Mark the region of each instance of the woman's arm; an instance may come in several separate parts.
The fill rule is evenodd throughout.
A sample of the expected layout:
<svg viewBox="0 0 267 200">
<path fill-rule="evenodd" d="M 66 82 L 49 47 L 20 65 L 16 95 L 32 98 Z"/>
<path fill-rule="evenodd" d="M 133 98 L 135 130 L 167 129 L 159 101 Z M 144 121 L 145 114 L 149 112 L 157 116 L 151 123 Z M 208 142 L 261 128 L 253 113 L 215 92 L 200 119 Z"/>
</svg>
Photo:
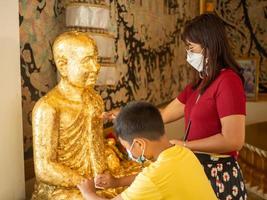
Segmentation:
<svg viewBox="0 0 267 200">
<path fill-rule="evenodd" d="M 186 106 L 182 103 L 176 98 L 168 104 L 165 108 L 160 109 L 161 114 L 164 123 L 169 123 L 177 120 L 182 118 L 184 115 L 184 106 Z M 107 120 L 111 121 L 116 118 L 120 111 L 120 109 L 116 109 L 111 111 L 103 113 L 102 119 L 103 117 L 106 121 Z"/>
<path fill-rule="evenodd" d="M 186 106 L 182 103 L 176 98 L 168 104 L 164 109 L 160 109 L 161 114 L 163 121 L 165 124 L 168 123 L 175 121 L 182 118 L 184 115 L 184 106 Z"/>
<path fill-rule="evenodd" d="M 187 147 L 193 151 L 196 151 L 212 153 L 226 153 L 228 152 L 237 151 L 241 149 L 244 143 L 245 137 L 245 116 L 243 115 L 233 115 L 221 118 L 222 129 L 222 133 L 219 133 L 210 137 L 197 140 L 190 141 L 185 143 L 186 147 Z M 172 143 L 183 145 L 183 141 L 173 141 L 172 139 Z"/>
</svg>

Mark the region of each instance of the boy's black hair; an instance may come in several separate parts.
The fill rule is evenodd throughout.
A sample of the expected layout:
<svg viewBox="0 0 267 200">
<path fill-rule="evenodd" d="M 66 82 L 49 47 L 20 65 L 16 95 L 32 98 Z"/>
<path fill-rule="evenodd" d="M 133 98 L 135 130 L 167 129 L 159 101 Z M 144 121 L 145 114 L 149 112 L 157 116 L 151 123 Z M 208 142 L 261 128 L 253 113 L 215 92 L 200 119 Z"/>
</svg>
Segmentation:
<svg viewBox="0 0 267 200">
<path fill-rule="evenodd" d="M 164 124 L 160 113 L 158 109 L 151 104 L 146 102 L 131 102 L 122 109 L 116 119 L 114 125 L 115 132 L 117 136 L 130 143 L 132 143 L 134 138 L 139 137 L 145 138 L 151 140 L 158 140 L 165 132 L 164 128 Z"/>
</svg>

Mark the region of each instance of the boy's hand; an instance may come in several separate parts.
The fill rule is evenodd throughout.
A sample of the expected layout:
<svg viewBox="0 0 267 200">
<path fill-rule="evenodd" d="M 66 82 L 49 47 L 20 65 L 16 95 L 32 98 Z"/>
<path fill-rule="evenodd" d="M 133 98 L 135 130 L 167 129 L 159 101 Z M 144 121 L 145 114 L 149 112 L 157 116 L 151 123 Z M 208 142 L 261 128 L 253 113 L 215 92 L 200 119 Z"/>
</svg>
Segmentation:
<svg viewBox="0 0 267 200">
<path fill-rule="evenodd" d="M 83 197 L 88 196 L 88 194 L 93 193 L 94 195 L 96 191 L 94 181 L 92 180 L 86 179 L 84 180 L 79 184 L 77 186 L 80 191 L 81 192 Z"/>
<path fill-rule="evenodd" d="M 173 139 L 175 140 L 170 140 L 169 142 L 174 145 L 177 145 L 184 146 L 184 142 L 180 140 L 177 140 Z"/>
<path fill-rule="evenodd" d="M 118 187 L 118 179 L 117 179 L 110 174 L 109 172 L 104 172 L 106 173 L 98 175 L 94 178 L 95 184 L 95 186 L 98 188 L 104 189 L 109 188 L 113 188 Z"/>
</svg>

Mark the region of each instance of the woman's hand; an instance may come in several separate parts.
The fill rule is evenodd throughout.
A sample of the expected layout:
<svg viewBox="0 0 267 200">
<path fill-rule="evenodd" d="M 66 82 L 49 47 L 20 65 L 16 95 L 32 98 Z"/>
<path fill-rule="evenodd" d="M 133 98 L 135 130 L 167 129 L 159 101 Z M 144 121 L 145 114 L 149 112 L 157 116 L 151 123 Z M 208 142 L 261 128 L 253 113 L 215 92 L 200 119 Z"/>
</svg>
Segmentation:
<svg viewBox="0 0 267 200">
<path fill-rule="evenodd" d="M 116 109 L 112 110 L 108 112 L 103 112 L 101 116 L 101 118 L 105 121 L 111 121 L 115 119 L 116 119 L 116 118 L 118 115 L 120 111 L 120 109 Z"/>
<path fill-rule="evenodd" d="M 98 188 L 102 189 L 113 188 L 118 187 L 118 179 L 117 179 L 110 174 L 109 172 L 104 172 L 106 173 L 98 175 L 94 178 L 95 184 L 95 186 Z"/>
</svg>

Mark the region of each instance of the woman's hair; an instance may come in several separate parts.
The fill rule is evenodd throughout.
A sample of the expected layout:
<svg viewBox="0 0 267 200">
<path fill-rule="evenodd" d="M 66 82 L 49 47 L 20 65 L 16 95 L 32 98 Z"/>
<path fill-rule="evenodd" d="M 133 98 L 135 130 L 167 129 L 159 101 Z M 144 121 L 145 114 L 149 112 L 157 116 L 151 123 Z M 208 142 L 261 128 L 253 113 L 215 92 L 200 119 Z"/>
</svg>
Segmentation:
<svg viewBox="0 0 267 200">
<path fill-rule="evenodd" d="M 229 43 L 226 34 L 223 22 L 218 16 L 212 13 L 206 13 L 208 14 L 203 14 L 196 17 L 186 23 L 183 34 L 182 35 L 182 39 L 185 43 L 190 42 L 200 44 L 203 49 L 204 60 L 203 65 L 203 69 L 207 73 L 199 72 L 203 75 L 203 80 L 198 76 L 196 76 L 192 83 L 193 89 L 199 88 L 202 94 L 216 78 L 219 74 L 221 70 L 226 68 L 231 69 L 238 74 L 244 83 L 244 79 L 241 72 L 241 69 L 235 60 L 231 52 Z M 206 65 L 206 60 L 208 57 L 207 63 Z"/>
</svg>

